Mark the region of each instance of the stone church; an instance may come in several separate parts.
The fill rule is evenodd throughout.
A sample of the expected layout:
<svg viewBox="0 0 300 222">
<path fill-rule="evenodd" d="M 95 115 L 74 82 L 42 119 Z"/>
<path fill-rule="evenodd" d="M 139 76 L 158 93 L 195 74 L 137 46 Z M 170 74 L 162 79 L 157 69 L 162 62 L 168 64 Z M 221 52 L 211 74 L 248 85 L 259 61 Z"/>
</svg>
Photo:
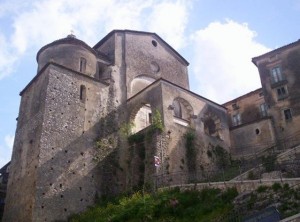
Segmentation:
<svg viewBox="0 0 300 222">
<path fill-rule="evenodd" d="M 262 84 L 261 88 L 221 105 L 190 91 L 188 79 L 188 62 L 166 42 L 155 33 L 127 30 L 113 30 L 93 47 L 71 35 L 53 42 L 41 48 L 37 54 L 38 71 L 36 75 L 21 92 L 21 102 L 11 163 L 3 221 L 64 221 L 72 214 L 81 212 L 95 203 L 96 198 L 128 191 L 140 186 L 157 187 L 157 175 L 181 173 L 179 178 L 172 178 L 172 184 L 190 182 L 190 174 L 211 169 L 217 169 L 217 163 L 211 159 L 209 154 L 217 147 L 235 157 L 261 151 L 280 142 L 285 138 L 292 137 L 295 144 L 300 140 L 299 128 L 300 114 L 299 104 L 300 86 L 300 41 L 293 43 L 252 59 L 258 68 Z M 155 165 L 155 157 L 159 160 Z"/>
</svg>

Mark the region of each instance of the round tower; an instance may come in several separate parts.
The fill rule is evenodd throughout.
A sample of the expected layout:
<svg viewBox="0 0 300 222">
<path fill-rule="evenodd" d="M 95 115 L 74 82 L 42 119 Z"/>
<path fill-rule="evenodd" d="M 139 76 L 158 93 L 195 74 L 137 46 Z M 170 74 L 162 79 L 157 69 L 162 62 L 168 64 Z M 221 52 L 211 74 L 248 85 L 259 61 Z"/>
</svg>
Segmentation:
<svg viewBox="0 0 300 222">
<path fill-rule="evenodd" d="M 88 75 L 94 78 L 97 70 L 97 62 L 96 51 L 89 46 L 84 42 L 76 38 L 72 33 L 65 38 L 57 40 L 51 43 L 46 45 L 39 50 L 36 57 L 38 64 L 38 73 L 47 63 L 52 62 L 61 65 L 65 67 L 87 75 Z"/>
</svg>

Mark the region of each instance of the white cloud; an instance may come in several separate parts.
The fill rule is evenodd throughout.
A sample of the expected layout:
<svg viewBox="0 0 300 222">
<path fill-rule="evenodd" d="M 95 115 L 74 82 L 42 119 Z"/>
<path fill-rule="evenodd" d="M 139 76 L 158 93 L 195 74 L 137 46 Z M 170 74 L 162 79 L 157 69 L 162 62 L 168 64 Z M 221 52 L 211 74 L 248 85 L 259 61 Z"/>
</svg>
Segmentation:
<svg viewBox="0 0 300 222">
<path fill-rule="evenodd" d="M 0 159 L 0 168 L 1 168 L 10 161 L 10 152 L 8 152 L 3 148 L 5 147 L 0 146 L 0 154 L 1 152 Z"/>
<path fill-rule="evenodd" d="M 10 48 L 9 43 L 6 39 L 5 36 L 0 34 L 0 80 L 6 76 L 8 76 L 12 71 L 16 60 L 16 56 L 15 56 L 10 52 Z"/>
<path fill-rule="evenodd" d="M 0 79 L 11 73 L 14 62 L 30 50 L 36 51 L 44 45 L 57 39 L 67 36 L 73 29 L 76 36 L 91 45 L 94 44 L 110 31 L 114 29 L 134 29 L 155 32 L 165 38 L 170 44 L 176 48 L 182 47 L 183 43 L 183 36 L 188 17 L 187 9 L 190 1 L 172 0 L 151 0 L 147 1 L 141 0 L 96 0 L 92 1 L 72 0 L 46 0 L 32 1 L 25 3 L 19 0 L 11 0 L 0 3 L 0 17 L 4 16 L 7 20 L 7 16 L 10 15 L 8 26 L 11 33 L 7 34 L 0 30 Z M 15 4 L 22 7 L 13 7 Z"/>
<path fill-rule="evenodd" d="M 0 168 L 10 161 L 12 149 L 14 140 L 14 136 L 8 135 L 7 134 L 4 138 L 4 143 L 2 146 L 0 143 Z"/>
<path fill-rule="evenodd" d="M 31 10 L 22 13 L 15 18 L 14 26 L 15 30 L 13 37 L 13 43 L 20 53 L 24 53 L 29 48 L 38 44 L 39 47 L 56 39 L 65 37 L 73 29 L 78 38 L 84 37 L 84 41 L 91 44 L 99 40 L 106 34 L 113 29 L 135 29 L 142 30 L 155 28 L 157 30 L 177 45 L 181 45 L 184 28 L 187 22 L 186 3 L 178 1 L 159 1 L 155 0 L 151 1 L 137 0 L 107 0 L 89 1 L 75 0 L 71 1 L 65 0 L 46 0 L 35 2 Z"/>
<path fill-rule="evenodd" d="M 226 20 L 226 23 L 215 22 L 211 23 L 204 29 L 198 31 L 193 34 L 192 39 L 194 50 L 193 69 L 194 77 L 198 80 L 197 93 L 215 101 L 221 103 L 228 101 L 260 87 L 261 87 L 258 71 L 257 69 L 251 61 L 251 58 L 271 50 L 263 45 L 256 42 L 255 39 L 256 33 L 249 28 L 247 24 L 241 24 L 231 20 Z"/>
<path fill-rule="evenodd" d="M 13 147 L 14 140 L 14 136 L 8 135 L 6 135 L 4 139 L 5 141 L 6 146 L 10 149 L 14 148 Z"/>
<path fill-rule="evenodd" d="M 189 1 L 181 1 L 177 0 L 179 1 L 173 2 L 166 1 L 154 6 L 151 14 L 148 19 L 148 29 L 160 35 L 172 46 L 177 49 L 183 47 L 185 40 L 184 33 L 188 20 L 188 10 L 190 6 Z"/>
</svg>

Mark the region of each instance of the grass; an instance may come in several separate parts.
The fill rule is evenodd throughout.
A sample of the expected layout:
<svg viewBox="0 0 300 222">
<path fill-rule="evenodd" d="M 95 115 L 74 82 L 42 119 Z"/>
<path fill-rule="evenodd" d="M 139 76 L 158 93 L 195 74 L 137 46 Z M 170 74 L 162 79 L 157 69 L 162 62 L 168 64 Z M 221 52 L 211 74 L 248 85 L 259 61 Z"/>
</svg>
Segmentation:
<svg viewBox="0 0 300 222">
<path fill-rule="evenodd" d="M 181 191 L 178 189 L 174 189 L 170 190 L 166 190 L 153 194 L 138 192 L 130 196 L 119 197 L 113 200 L 103 202 L 81 214 L 71 217 L 69 221 L 74 222 L 98 222 L 107 221 L 114 222 L 129 221 L 133 222 L 146 221 L 159 221 L 157 222 L 178 221 L 204 221 L 206 222 L 219 220 L 229 213 L 233 208 L 232 201 L 237 195 L 236 189 L 229 189 L 224 192 L 218 189 L 207 189 L 200 191 Z"/>
</svg>

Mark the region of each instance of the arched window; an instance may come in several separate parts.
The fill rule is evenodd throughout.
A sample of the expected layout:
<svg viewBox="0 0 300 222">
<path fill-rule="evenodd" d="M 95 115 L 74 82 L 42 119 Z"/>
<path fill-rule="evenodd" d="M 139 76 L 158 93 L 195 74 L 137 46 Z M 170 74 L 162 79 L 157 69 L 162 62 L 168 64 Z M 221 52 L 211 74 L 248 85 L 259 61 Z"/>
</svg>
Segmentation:
<svg viewBox="0 0 300 222">
<path fill-rule="evenodd" d="M 140 76 L 139 76 L 135 78 L 131 81 L 131 94 L 133 95 L 139 92 L 155 81 L 155 79 L 154 78 L 143 75 L 142 75 Z"/>
<path fill-rule="evenodd" d="M 133 134 L 134 133 L 138 132 L 152 124 L 152 113 L 150 104 L 143 104 L 136 113 L 134 111 L 133 116 L 134 114 L 133 119 L 134 127 L 132 130 Z"/>
<path fill-rule="evenodd" d="M 180 103 L 178 100 L 174 100 L 172 106 L 173 104 L 174 111 L 173 109 L 174 115 L 174 116 L 178 118 L 182 118 L 182 111 Z"/>
<path fill-rule="evenodd" d="M 174 99 L 172 103 L 172 106 L 170 106 L 173 111 L 173 121 L 178 124 L 185 126 L 186 126 L 190 125 L 191 121 L 191 117 L 194 116 L 193 109 L 189 102 L 186 100 L 180 97 L 178 97 Z"/>
</svg>

